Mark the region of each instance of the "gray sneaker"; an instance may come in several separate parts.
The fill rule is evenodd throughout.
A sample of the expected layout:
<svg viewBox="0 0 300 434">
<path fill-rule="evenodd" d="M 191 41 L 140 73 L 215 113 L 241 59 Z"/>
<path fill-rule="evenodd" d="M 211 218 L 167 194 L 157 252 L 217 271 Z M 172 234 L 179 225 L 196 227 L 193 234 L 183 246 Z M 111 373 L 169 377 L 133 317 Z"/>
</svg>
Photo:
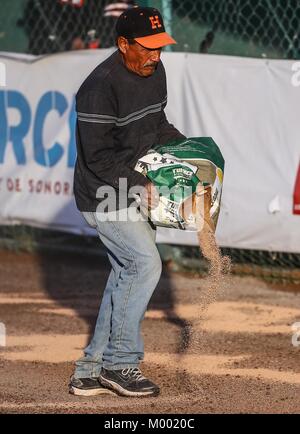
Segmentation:
<svg viewBox="0 0 300 434">
<path fill-rule="evenodd" d="M 73 375 L 70 380 L 69 387 L 69 393 L 80 396 L 92 396 L 108 394 L 109 395 L 116 395 L 110 390 L 102 386 L 99 381 L 97 377 L 85 378 L 76 378 L 75 379 Z"/>
<path fill-rule="evenodd" d="M 153 396 L 157 396 L 160 392 L 159 387 L 147 378 L 143 376 L 139 368 L 127 368 L 120 370 L 109 370 L 102 368 L 100 375 L 99 380 L 103 386 L 109 388 L 117 393 L 122 396 L 134 397 Z"/>
</svg>

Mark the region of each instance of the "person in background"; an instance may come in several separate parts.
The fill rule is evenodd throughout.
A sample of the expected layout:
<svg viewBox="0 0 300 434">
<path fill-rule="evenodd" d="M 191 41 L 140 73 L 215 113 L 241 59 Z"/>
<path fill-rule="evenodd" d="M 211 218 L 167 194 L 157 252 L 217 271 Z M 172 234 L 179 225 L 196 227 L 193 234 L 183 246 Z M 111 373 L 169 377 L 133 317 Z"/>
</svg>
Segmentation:
<svg viewBox="0 0 300 434">
<path fill-rule="evenodd" d="M 135 0 L 108 0 L 108 1 L 104 8 L 103 15 L 103 25 L 106 30 L 107 28 L 106 36 L 103 35 L 102 42 L 102 47 L 105 48 L 111 47 L 115 45 L 116 36 L 115 31 L 111 32 L 110 29 L 115 29 L 116 23 L 119 16 L 124 12 L 132 7 L 137 6 Z"/>
<path fill-rule="evenodd" d="M 201 42 L 199 48 L 199 52 L 208 54 L 209 50 L 213 44 L 214 40 L 214 36 L 215 36 L 213 31 L 209 31 L 205 36 L 205 37 Z"/>
<path fill-rule="evenodd" d="M 107 48 L 115 45 L 115 34 L 114 32 L 115 22 L 118 16 L 127 9 L 135 5 L 134 1 L 130 0 L 120 0 L 116 1 L 108 0 L 28 0 L 24 10 L 23 18 L 17 23 L 23 27 L 28 36 L 28 53 L 36 55 L 49 54 L 64 51 L 80 49 Z"/>
</svg>

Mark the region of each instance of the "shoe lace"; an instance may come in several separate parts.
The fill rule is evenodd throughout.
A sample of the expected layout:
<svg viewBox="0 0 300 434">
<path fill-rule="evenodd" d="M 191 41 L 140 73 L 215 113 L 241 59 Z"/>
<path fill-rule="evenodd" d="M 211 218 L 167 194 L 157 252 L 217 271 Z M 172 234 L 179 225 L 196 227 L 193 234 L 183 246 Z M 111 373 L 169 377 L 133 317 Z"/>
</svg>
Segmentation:
<svg viewBox="0 0 300 434">
<path fill-rule="evenodd" d="M 143 376 L 140 369 L 138 368 L 126 368 L 122 370 L 122 374 L 125 376 L 131 376 L 137 380 L 137 381 L 141 381 L 146 379 L 147 378 Z"/>
</svg>

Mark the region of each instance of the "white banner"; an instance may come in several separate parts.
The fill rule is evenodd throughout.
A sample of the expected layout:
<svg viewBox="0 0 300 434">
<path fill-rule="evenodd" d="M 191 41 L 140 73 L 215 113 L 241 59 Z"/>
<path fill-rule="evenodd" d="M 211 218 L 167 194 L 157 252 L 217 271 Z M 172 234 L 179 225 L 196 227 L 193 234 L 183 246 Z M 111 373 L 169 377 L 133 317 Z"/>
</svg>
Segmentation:
<svg viewBox="0 0 300 434">
<path fill-rule="evenodd" d="M 211 136 L 219 146 L 225 158 L 225 173 L 222 206 L 217 233 L 218 242 L 222 246 L 250 249 L 293 252 L 300 252 L 300 215 L 293 214 L 293 196 L 300 156 L 300 65 L 291 61 L 270 60 L 180 53 L 164 53 L 162 59 L 166 68 L 168 80 L 168 105 L 166 110 L 169 120 L 187 136 Z M 23 223 L 41 227 L 49 227 L 77 233 L 90 233 L 75 205 L 72 191 L 73 173 L 76 154 L 74 131 L 75 118 L 74 96 L 82 81 L 96 65 L 104 60 L 113 50 L 109 49 L 72 52 L 37 58 L 32 56 L 1 54 L 0 61 L 0 224 Z M 159 229 L 157 242 L 197 245 L 195 233 L 177 230 Z"/>
</svg>

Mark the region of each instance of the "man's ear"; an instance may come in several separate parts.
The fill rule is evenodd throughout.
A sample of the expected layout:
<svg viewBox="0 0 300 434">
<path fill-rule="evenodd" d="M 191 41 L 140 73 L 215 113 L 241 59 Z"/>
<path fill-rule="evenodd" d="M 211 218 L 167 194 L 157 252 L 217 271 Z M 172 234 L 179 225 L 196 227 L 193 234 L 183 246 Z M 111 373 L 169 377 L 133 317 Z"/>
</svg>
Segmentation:
<svg viewBox="0 0 300 434">
<path fill-rule="evenodd" d="M 126 38 L 122 36 L 119 36 L 117 40 L 118 47 L 122 54 L 126 54 L 126 53 L 128 49 L 129 44 Z"/>
</svg>

